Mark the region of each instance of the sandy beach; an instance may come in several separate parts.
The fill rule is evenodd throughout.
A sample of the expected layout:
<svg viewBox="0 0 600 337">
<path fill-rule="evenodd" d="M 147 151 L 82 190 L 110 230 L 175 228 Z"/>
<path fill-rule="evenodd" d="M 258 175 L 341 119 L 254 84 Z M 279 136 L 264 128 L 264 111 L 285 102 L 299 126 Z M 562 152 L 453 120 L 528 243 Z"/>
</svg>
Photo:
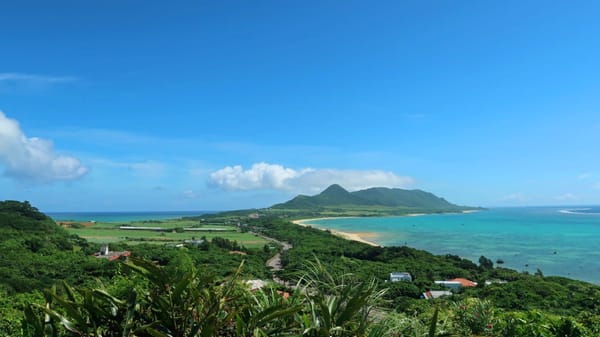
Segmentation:
<svg viewBox="0 0 600 337">
<path fill-rule="evenodd" d="M 380 245 L 368 240 L 369 239 L 374 239 L 377 237 L 377 233 L 367 232 L 344 232 L 342 231 L 323 228 L 320 228 L 313 224 L 311 224 L 311 221 L 327 219 L 332 219 L 330 218 L 315 218 L 311 219 L 296 220 L 292 223 L 302 226 L 307 227 L 312 227 L 317 228 L 323 230 L 329 230 L 333 234 L 348 240 L 356 241 L 364 243 L 373 246 L 379 247 Z M 348 217 L 339 217 L 335 219 L 346 218 L 350 218 Z"/>
</svg>

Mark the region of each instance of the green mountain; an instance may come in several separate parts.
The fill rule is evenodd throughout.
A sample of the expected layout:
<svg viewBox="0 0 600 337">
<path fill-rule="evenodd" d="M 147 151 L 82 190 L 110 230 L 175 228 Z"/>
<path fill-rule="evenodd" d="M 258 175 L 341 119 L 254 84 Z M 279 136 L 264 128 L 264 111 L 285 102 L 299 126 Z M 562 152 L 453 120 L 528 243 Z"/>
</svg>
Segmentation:
<svg viewBox="0 0 600 337">
<path fill-rule="evenodd" d="M 371 188 L 369 189 L 354 192 L 354 195 L 377 205 L 381 205 L 393 207 L 403 206 L 404 207 L 427 208 L 439 208 L 443 209 L 454 208 L 460 208 L 460 206 L 451 203 L 440 197 L 438 197 L 431 193 L 420 190 L 412 190 L 381 188 Z"/>
<path fill-rule="evenodd" d="M 427 211 L 431 212 L 442 211 L 456 211 L 470 208 L 464 207 L 453 204 L 440 197 L 438 197 L 431 193 L 420 190 L 407 190 L 396 188 L 389 188 L 377 187 L 353 192 L 349 192 L 339 185 L 335 184 L 330 186 L 318 195 L 312 196 L 300 195 L 287 202 L 273 206 L 272 208 L 279 209 L 301 209 L 342 207 L 346 208 L 361 207 L 379 207 L 397 209 Z"/>
</svg>

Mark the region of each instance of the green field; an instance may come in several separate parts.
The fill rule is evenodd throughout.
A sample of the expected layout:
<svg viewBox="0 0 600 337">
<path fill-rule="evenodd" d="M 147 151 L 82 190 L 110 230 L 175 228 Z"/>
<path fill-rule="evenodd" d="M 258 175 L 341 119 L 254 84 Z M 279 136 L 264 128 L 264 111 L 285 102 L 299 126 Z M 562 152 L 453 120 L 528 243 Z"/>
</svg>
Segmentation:
<svg viewBox="0 0 600 337">
<path fill-rule="evenodd" d="M 236 241 L 241 245 L 250 248 L 262 247 L 267 241 L 251 233 L 242 233 L 238 227 L 216 223 L 200 223 L 199 221 L 183 219 L 172 219 L 174 220 L 150 221 L 141 221 L 122 223 L 118 223 L 100 222 L 88 227 L 76 228 L 66 228 L 70 233 L 75 234 L 91 242 L 100 243 L 111 243 L 120 242 L 128 244 L 153 243 L 154 244 L 176 244 L 180 243 L 184 240 L 199 239 L 204 236 L 209 240 L 215 237 L 220 237 L 234 241 Z M 165 229 L 165 231 L 147 230 L 129 230 L 119 229 L 120 226 L 143 227 L 152 227 Z M 193 228 L 193 231 L 181 231 L 185 228 Z"/>
<path fill-rule="evenodd" d="M 121 226 L 151 227 L 172 228 L 176 228 L 180 227 L 185 228 L 215 228 L 236 229 L 236 226 L 226 225 L 222 223 L 215 223 L 213 222 L 207 223 L 196 220 L 188 219 L 171 219 L 167 220 L 153 220 L 143 221 L 121 222 L 98 222 L 94 224 L 93 228 L 117 228 Z"/>
</svg>

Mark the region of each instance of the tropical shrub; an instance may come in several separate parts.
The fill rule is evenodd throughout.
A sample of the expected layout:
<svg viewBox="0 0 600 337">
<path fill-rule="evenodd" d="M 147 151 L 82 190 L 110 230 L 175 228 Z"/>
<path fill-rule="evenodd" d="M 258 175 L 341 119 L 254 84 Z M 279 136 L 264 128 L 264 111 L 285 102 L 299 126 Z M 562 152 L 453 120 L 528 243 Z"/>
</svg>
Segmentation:
<svg viewBox="0 0 600 337">
<path fill-rule="evenodd" d="M 489 301 L 474 298 L 470 298 L 453 304 L 451 309 L 453 315 L 452 320 L 454 325 L 454 329 L 459 335 L 467 337 L 474 335 L 492 335 L 494 327 L 496 324 L 494 309 Z"/>
</svg>

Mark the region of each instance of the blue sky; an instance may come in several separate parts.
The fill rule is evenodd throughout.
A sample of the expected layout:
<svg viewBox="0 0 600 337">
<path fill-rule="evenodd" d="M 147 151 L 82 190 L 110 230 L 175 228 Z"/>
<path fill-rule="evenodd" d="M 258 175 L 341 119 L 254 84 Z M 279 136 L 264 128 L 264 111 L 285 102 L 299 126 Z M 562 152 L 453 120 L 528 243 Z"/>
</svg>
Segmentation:
<svg viewBox="0 0 600 337">
<path fill-rule="evenodd" d="M 333 182 L 352 190 L 373 186 L 425 189 L 458 204 L 478 206 L 561 205 L 600 204 L 600 157 L 596 156 L 600 138 L 600 5 L 595 1 L 266 1 L 184 1 L 161 2 L 139 1 L 17 1 L 0 3 L 0 112 L 0 199 L 28 200 L 44 211 L 212 210 L 265 207 L 301 193 L 312 195 Z"/>
</svg>

